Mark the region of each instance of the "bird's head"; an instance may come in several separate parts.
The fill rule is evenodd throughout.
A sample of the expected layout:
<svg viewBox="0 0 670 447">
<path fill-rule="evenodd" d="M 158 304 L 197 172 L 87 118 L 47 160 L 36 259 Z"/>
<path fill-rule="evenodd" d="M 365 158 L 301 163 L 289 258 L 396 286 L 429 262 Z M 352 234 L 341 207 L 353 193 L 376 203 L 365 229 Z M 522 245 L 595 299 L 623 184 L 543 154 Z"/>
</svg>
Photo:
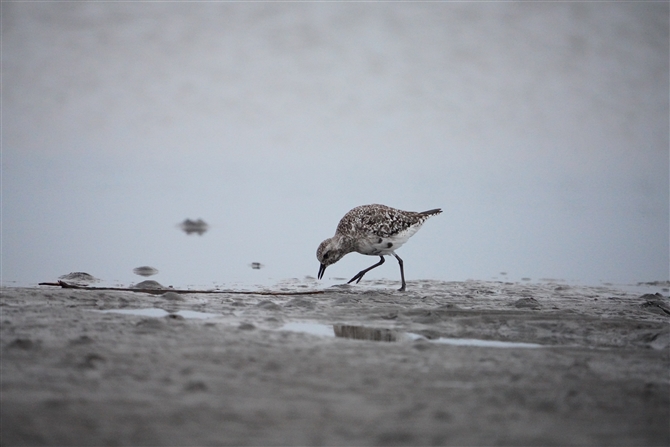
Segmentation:
<svg viewBox="0 0 670 447">
<path fill-rule="evenodd" d="M 335 263 L 341 259 L 346 253 L 332 237 L 323 241 L 319 246 L 316 253 L 317 258 L 320 263 L 320 267 L 318 275 L 318 279 L 322 278 L 327 266 Z"/>
</svg>

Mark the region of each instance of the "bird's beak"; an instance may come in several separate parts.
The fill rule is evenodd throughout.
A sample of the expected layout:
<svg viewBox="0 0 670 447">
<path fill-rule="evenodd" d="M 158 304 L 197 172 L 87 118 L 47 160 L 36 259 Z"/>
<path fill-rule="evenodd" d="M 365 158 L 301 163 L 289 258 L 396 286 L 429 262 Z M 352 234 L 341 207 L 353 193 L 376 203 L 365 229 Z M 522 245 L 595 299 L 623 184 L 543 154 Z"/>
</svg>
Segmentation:
<svg viewBox="0 0 670 447">
<path fill-rule="evenodd" d="M 319 280 L 322 279 L 322 278 L 327 266 L 325 264 L 321 264 L 319 270 L 318 274 L 318 278 Z"/>
</svg>

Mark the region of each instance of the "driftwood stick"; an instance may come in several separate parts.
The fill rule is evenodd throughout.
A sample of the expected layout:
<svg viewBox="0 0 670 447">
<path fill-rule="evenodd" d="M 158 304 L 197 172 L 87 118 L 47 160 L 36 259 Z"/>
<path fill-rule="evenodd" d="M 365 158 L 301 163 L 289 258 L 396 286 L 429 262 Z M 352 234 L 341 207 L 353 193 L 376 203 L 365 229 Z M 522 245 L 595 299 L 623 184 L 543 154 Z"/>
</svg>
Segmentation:
<svg viewBox="0 0 670 447">
<path fill-rule="evenodd" d="M 170 288 L 166 289 L 125 288 L 103 287 L 97 287 L 81 286 L 67 283 L 60 280 L 56 283 L 50 282 L 39 283 L 39 285 L 54 286 L 59 286 L 63 288 L 70 289 L 102 291 L 122 291 L 146 293 L 150 294 L 159 295 L 163 294 L 167 292 L 172 292 L 186 294 L 202 293 L 213 294 L 234 294 L 257 295 L 306 295 L 321 294 L 325 292 L 321 290 L 313 291 L 280 292 L 258 291 L 254 292 L 250 291 L 233 291 L 211 290 L 183 290 Z"/>
</svg>

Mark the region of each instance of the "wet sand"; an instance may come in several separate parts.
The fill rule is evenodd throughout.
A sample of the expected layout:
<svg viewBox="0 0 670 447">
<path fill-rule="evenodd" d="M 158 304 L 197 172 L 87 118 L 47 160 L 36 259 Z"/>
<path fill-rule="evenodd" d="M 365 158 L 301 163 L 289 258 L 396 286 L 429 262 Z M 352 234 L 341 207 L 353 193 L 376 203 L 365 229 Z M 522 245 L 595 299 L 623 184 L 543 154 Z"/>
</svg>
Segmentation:
<svg viewBox="0 0 670 447">
<path fill-rule="evenodd" d="M 670 445 L 670 301 L 666 295 L 646 295 L 605 287 L 579 287 L 556 283 L 529 283 L 409 281 L 407 293 L 395 292 L 395 282 L 330 288 L 321 294 L 296 296 L 214 294 L 165 294 L 49 288 L 2 288 L 1 304 L 2 446 L 29 445 Z M 542 347 L 450 345 L 449 339 L 469 339 L 536 344 Z M 300 330 L 283 329 L 288 323 L 317 323 L 323 334 Z M 154 316 L 99 312 L 104 310 L 163 309 Z M 286 290 L 311 290 L 317 283 L 289 284 Z M 353 339 L 344 336 L 376 338 L 384 341 Z"/>
</svg>

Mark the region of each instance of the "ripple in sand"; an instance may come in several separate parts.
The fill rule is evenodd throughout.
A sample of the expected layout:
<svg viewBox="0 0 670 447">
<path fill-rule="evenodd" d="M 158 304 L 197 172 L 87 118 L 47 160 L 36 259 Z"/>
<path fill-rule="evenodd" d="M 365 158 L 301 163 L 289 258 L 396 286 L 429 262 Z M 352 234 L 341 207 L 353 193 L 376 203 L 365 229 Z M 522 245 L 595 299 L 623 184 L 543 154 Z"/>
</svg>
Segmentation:
<svg viewBox="0 0 670 447">
<path fill-rule="evenodd" d="M 175 312 L 168 312 L 162 309 L 156 308 L 145 308 L 141 309 L 117 309 L 97 310 L 94 312 L 107 313 L 111 313 L 138 316 L 159 318 L 176 315 L 186 319 L 205 319 L 218 317 L 222 315 L 212 313 L 192 311 L 188 310 L 182 310 Z"/>
</svg>

